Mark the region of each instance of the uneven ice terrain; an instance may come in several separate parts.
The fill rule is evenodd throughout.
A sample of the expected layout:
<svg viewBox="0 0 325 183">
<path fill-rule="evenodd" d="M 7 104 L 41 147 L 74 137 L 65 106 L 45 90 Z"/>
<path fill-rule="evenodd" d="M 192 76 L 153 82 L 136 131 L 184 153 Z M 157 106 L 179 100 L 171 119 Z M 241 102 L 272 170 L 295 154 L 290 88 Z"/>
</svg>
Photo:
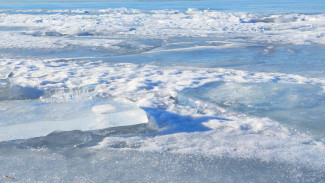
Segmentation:
<svg viewBox="0 0 325 183">
<path fill-rule="evenodd" d="M 277 13 L 271 8 L 261 12 L 221 11 L 211 8 L 187 9 L 178 2 L 179 8 L 156 9 L 149 6 L 136 8 L 68 8 L 53 8 L 29 9 L 1 8 L 0 13 L 0 162 L 0 181 L 15 182 L 255 182 L 325 182 L 325 162 L 324 126 L 325 96 L 325 15 L 321 12 L 303 10 Z"/>
<path fill-rule="evenodd" d="M 216 110 L 220 110 L 230 112 L 236 112 L 249 115 L 261 117 L 266 117 L 279 122 L 283 123 L 300 130 L 306 133 L 310 133 L 320 138 L 324 138 L 324 121 L 325 117 L 323 111 L 325 108 L 325 94 L 324 89 L 318 86 L 308 84 L 276 83 L 248 83 L 226 82 L 214 82 L 192 89 L 186 89 L 179 94 L 178 99 L 178 103 L 185 105 L 189 105 L 198 108 L 206 108 L 210 105 Z M 248 126 L 242 126 L 242 128 L 250 128 L 249 124 Z"/>
</svg>

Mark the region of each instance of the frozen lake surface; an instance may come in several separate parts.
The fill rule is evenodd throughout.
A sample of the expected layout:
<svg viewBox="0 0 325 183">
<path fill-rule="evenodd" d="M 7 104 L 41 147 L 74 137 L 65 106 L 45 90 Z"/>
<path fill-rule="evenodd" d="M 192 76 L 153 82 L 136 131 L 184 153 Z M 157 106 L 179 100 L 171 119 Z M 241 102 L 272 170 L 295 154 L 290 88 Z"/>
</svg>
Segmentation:
<svg viewBox="0 0 325 183">
<path fill-rule="evenodd" d="M 15 1 L 0 1 L 0 182 L 229 182 L 325 182 L 325 38 L 325 4 L 321 0 L 301 1 L 247 1 L 243 0 L 221 1 L 72 1 L 13 0 Z"/>
</svg>

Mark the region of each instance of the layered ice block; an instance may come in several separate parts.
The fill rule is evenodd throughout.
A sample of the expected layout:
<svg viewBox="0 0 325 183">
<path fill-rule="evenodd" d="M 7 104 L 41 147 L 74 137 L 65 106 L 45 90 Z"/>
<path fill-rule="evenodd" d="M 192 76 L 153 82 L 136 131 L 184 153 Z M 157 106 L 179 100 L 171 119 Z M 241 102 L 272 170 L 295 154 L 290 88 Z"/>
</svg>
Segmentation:
<svg viewBox="0 0 325 183">
<path fill-rule="evenodd" d="M 57 103 L 42 103 L 37 100 L 4 100 L 0 101 L 0 141 L 4 141 L 18 139 L 22 139 L 43 136 L 55 131 L 61 131 L 80 130 L 84 131 L 102 129 L 112 127 L 123 126 L 147 123 L 148 121 L 145 111 L 140 108 L 135 104 L 125 99 L 92 98 L 94 99 L 77 101 L 73 101 Z"/>
</svg>

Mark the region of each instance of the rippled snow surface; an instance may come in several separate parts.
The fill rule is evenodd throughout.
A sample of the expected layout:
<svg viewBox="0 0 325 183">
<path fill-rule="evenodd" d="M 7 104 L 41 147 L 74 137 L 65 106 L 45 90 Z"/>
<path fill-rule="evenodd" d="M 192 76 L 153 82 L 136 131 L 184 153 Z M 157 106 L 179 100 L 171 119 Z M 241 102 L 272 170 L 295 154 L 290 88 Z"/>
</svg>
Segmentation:
<svg viewBox="0 0 325 183">
<path fill-rule="evenodd" d="M 316 0 L 308 2 L 286 0 L 273 2 L 233 0 L 226 3 L 219 1 L 150 1 L 113 1 L 84 2 L 66 1 L 4 1 L 0 3 L 0 182 L 229 182 L 325 182 L 325 21 L 324 2 Z"/>
</svg>

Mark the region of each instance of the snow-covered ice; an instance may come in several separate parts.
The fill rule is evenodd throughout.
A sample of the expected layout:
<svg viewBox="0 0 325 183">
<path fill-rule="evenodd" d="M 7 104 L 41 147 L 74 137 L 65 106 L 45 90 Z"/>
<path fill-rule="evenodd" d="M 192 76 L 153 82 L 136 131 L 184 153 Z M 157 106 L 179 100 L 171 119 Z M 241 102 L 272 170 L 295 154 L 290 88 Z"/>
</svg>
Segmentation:
<svg viewBox="0 0 325 183">
<path fill-rule="evenodd" d="M 209 83 L 194 89 L 186 89 L 178 94 L 178 103 L 185 105 L 189 105 L 198 108 L 211 108 L 222 111 L 235 112 L 253 116 L 264 117 L 277 121 L 305 133 L 309 133 L 320 138 L 325 138 L 324 133 L 325 126 L 324 122 L 325 116 L 322 112 L 325 108 L 325 93 L 324 89 L 317 85 L 284 83 L 275 83 L 271 82 L 263 83 L 213 82 L 215 83 Z M 252 125 L 247 125 L 242 128 L 250 129 Z"/>
<path fill-rule="evenodd" d="M 32 0 L 24 3 L 17 1 L 0 3 L 0 182 L 201 182 L 325 182 L 325 168 L 324 117 L 325 105 L 325 26 L 324 3 L 318 0 L 308 2 L 286 0 L 281 3 L 253 1 L 168 1 L 164 2 L 154 1 L 145 3 L 137 1 L 113 2 L 66 2 L 58 1 L 44 2 Z"/>
</svg>

